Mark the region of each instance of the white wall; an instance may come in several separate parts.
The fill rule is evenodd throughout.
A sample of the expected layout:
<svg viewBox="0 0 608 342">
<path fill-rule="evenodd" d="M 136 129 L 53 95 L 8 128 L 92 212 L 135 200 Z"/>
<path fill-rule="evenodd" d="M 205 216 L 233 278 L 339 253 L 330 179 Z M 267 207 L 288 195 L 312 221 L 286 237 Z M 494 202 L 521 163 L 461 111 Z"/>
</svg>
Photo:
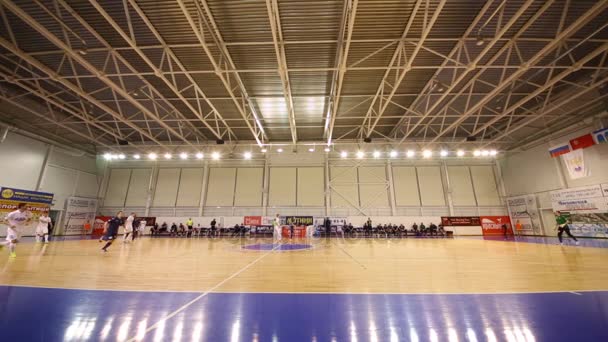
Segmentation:
<svg viewBox="0 0 608 342">
<path fill-rule="evenodd" d="M 329 159 L 328 164 L 329 191 L 326 192 L 325 158 L 309 154 L 294 156 L 274 155 L 266 160 L 174 161 L 123 161 L 111 162 L 108 175 L 106 203 L 102 211 L 113 212 L 117 209 L 144 211 L 140 202 L 127 201 L 125 209 L 125 184 L 131 183 L 128 188 L 138 183 L 138 198 L 143 198 L 149 175 L 136 182 L 129 170 L 150 169 L 152 190 L 149 216 L 207 216 L 236 217 L 248 215 L 269 215 L 277 212 L 287 214 L 321 216 L 325 215 L 344 216 L 372 215 L 377 217 L 396 216 L 422 216 L 435 217 L 443 215 L 506 215 L 506 209 L 500 199 L 494 173 L 495 164 L 491 161 L 474 159 L 423 160 L 393 160 L 389 163 L 383 159 L 357 160 Z M 449 190 L 443 163 L 450 174 L 452 186 Z M 451 194 L 455 199 L 453 209 L 445 199 Z M 388 170 L 392 170 L 393 185 L 389 181 Z M 115 175 L 116 170 L 120 170 L 121 177 Z M 269 180 L 265 188 L 265 177 Z M 325 202 L 329 193 L 329 203 Z"/>
<path fill-rule="evenodd" d="M 555 190 L 606 183 L 608 182 L 608 144 L 595 145 L 583 150 L 586 166 L 590 172 L 590 176 L 574 180 L 570 178 L 561 157 L 552 158 L 548 152 L 549 148 L 593 131 L 599 128 L 587 127 L 577 131 L 559 136 L 555 136 L 553 141 L 541 143 L 534 147 L 521 152 L 511 153 L 498 161 L 502 174 L 507 196 L 513 196 L 531 194 L 536 196 L 540 211 L 544 232 L 549 235 L 553 234 L 554 220 L 549 192 Z"/>
<path fill-rule="evenodd" d="M 30 190 L 35 190 L 38 179 L 41 173 L 48 145 L 16 134 L 9 133 L 5 141 L 0 146 L 0 164 L 2 168 L 0 175 L 0 185 Z"/>
</svg>

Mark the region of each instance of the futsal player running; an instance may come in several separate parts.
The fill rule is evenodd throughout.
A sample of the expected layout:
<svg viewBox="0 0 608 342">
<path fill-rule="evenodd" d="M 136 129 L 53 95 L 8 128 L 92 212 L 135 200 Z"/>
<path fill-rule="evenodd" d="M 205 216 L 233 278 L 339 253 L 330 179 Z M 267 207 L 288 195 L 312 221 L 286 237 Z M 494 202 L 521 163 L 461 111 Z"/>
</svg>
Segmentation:
<svg viewBox="0 0 608 342">
<path fill-rule="evenodd" d="M 0 244 L 0 249 L 6 245 L 10 246 L 9 247 L 9 253 L 10 258 L 15 258 L 16 254 L 15 250 L 20 237 L 20 233 L 19 229 L 25 225 L 31 218 L 31 213 L 27 211 L 25 203 L 20 203 L 15 211 L 12 212 L 7 215 L 6 220 L 8 224 L 7 232 L 6 241 Z"/>
<path fill-rule="evenodd" d="M 116 237 L 118 233 L 119 228 L 123 223 L 123 212 L 119 211 L 116 216 L 113 217 L 105 223 L 104 228 L 104 234 L 101 240 L 107 241 L 101 251 L 107 252 L 107 248 L 111 246 Z"/>
<path fill-rule="evenodd" d="M 280 219 L 279 214 L 276 214 L 276 216 L 272 223 L 273 225 L 273 236 L 275 240 L 280 241 L 282 240 L 280 225 Z"/>
<path fill-rule="evenodd" d="M 45 213 L 43 213 L 39 218 L 39 222 L 36 228 L 36 242 L 39 243 L 44 239 L 44 243 L 47 244 L 49 243 L 49 225 L 51 221 L 50 217 Z"/>
<path fill-rule="evenodd" d="M 125 222 L 125 233 L 123 237 L 123 243 L 127 243 L 129 235 L 131 235 L 131 241 L 133 241 L 135 237 L 133 225 L 136 215 L 136 214 L 132 212 L 127 218 Z"/>
<path fill-rule="evenodd" d="M 579 245 L 579 241 L 571 234 L 567 221 L 567 216 L 562 214 L 559 210 L 555 213 L 556 217 L 556 222 L 558 226 L 558 238 L 561 246 L 563 243 L 562 235 L 565 231 L 567 235 L 574 240 L 576 245 Z"/>
</svg>

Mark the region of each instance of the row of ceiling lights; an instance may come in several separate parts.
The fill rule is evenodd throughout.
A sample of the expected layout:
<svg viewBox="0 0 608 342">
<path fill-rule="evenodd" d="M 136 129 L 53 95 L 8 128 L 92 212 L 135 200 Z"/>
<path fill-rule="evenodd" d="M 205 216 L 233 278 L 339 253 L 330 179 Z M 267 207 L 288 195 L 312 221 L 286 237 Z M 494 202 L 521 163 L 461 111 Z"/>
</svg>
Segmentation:
<svg viewBox="0 0 608 342">
<path fill-rule="evenodd" d="M 430 158 L 434 156 L 435 152 L 431 150 L 426 149 L 420 152 L 417 152 L 413 150 L 407 150 L 404 155 L 408 158 L 413 158 L 420 154 L 424 158 Z M 497 155 L 497 150 L 474 150 L 473 152 L 469 152 L 475 157 L 493 157 Z M 103 155 L 105 160 L 123 160 L 127 158 L 125 154 L 113 154 L 107 153 Z M 356 158 L 361 159 L 365 158 L 367 152 L 359 150 L 355 154 Z M 388 153 L 389 158 L 396 158 L 400 155 L 398 151 L 393 150 Z M 222 155 L 218 152 L 212 152 L 210 157 L 214 160 L 219 160 Z M 439 151 L 439 157 L 446 157 L 450 156 L 450 152 L 447 150 L 443 150 Z M 155 160 L 160 157 L 155 153 L 149 153 L 146 157 L 150 160 Z M 454 154 L 458 157 L 463 157 L 467 155 L 467 152 L 463 150 L 459 150 Z M 186 160 L 191 156 L 187 153 L 183 152 L 179 154 L 179 159 Z M 343 151 L 339 153 L 341 158 L 349 158 L 349 151 Z M 253 155 L 252 152 L 244 152 L 243 155 L 244 159 L 251 159 Z M 379 158 L 382 156 L 382 152 L 378 151 L 374 151 L 371 155 L 375 158 Z M 167 160 L 171 160 L 174 156 L 170 153 L 166 153 L 162 156 Z M 199 152 L 194 155 L 195 158 L 200 160 L 204 158 L 204 154 Z M 143 157 L 139 154 L 135 154 L 131 157 L 137 161 Z M 278 148 L 276 152 L 283 153 L 283 148 Z M 261 152 L 266 153 L 268 149 L 262 149 Z M 308 151 L 315 152 L 312 148 Z M 324 151 L 329 152 L 328 147 Z"/>
</svg>

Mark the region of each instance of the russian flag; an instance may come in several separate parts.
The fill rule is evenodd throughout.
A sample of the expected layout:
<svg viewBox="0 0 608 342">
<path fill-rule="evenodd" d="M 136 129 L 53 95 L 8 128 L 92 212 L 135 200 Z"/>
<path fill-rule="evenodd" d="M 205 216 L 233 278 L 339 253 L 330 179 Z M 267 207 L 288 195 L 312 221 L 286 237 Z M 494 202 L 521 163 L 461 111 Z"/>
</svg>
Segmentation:
<svg viewBox="0 0 608 342">
<path fill-rule="evenodd" d="M 565 144 L 562 144 L 549 148 L 549 152 L 552 158 L 553 157 L 557 157 L 563 154 L 569 153 L 571 151 L 570 146 L 568 143 L 563 143 Z"/>
</svg>

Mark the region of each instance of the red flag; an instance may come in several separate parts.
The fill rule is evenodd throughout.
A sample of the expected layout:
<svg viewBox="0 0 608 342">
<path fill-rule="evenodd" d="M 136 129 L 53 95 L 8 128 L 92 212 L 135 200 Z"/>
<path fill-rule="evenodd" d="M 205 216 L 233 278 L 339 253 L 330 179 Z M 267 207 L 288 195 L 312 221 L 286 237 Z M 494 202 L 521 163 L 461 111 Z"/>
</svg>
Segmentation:
<svg viewBox="0 0 608 342">
<path fill-rule="evenodd" d="M 595 142 L 592 135 L 591 134 L 587 134 L 582 136 L 581 136 L 574 139 L 570 140 L 570 144 L 572 148 L 572 150 L 580 149 L 589 147 L 595 144 Z"/>
</svg>

